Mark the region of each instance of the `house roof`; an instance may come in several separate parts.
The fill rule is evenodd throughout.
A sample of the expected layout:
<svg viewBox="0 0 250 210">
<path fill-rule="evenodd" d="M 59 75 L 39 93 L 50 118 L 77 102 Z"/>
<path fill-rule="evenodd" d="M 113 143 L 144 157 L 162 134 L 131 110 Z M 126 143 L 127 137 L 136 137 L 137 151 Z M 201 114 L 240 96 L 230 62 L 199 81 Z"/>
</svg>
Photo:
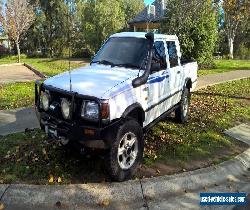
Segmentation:
<svg viewBox="0 0 250 210">
<path fill-rule="evenodd" d="M 164 15 L 167 5 L 167 0 L 155 0 L 152 4 L 147 6 L 131 21 L 129 22 L 131 23 L 148 22 L 148 21 L 153 22 L 158 22 Z M 151 15 L 153 14 L 149 15 L 150 6 L 153 5 L 155 8 L 155 16 Z"/>
</svg>

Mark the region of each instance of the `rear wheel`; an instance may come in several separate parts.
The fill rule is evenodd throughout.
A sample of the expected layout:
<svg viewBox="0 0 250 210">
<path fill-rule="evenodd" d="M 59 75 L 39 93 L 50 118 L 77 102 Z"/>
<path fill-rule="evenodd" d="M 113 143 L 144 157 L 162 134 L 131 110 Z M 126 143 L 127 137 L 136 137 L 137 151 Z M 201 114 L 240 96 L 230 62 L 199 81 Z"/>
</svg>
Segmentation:
<svg viewBox="0 0 250 210">
<path fill-rule="evenodd" d="M 143 156 L 143 152 L 144 146 L 142 129 L 138 122 L 132 119 L 128 120 L 118 128 L 114 141 L 111 147 L 108 151 L 107 158 L 105 162 L 107 171 L 111 177 L 115 181 L 123 181 L 131 178 L 141 161 Z"/>
<path fill-rule="evenodd" d="M 186 88 L 185 88 L 182 95 L 179 107 L 177 108 L 175 112 L 175 116 L 176 120 L 180 123 L 184 123 L 188 121 L 189 111 L 191 95 L 190 93 L 190 89 Z"/>
</svg>

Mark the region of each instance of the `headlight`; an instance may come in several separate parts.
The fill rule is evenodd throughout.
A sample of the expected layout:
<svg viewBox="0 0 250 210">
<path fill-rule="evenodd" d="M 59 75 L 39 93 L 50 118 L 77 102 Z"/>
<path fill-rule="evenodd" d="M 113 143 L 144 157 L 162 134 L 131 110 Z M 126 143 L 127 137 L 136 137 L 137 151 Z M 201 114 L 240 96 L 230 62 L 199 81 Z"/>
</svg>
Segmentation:
<svg viewBox="0 0 250 210">
<path fill-rule="evenodd" d="M 71 104 L 70 103 L 67 99 L 62 99 L 61 102 L 61 108 L 62 114 L 65 119 L 70 119 L 71 116 L 70 115 Z"/>
<path fill-rule="evenodd" d="M 92 101 L 84 101 L 82 106 L 81 117 L 89 119 L 98 120 L 99 116 L 99 107 L 97 103 Z"/>
<path fill-rule="evenodd" d="M 48 93 L 44 92 L 42 92 L 41 100 L 42 106 L 42 108 L 46 111 L 50 110 L 49 109 L 50 98 Z"/>
</svg>

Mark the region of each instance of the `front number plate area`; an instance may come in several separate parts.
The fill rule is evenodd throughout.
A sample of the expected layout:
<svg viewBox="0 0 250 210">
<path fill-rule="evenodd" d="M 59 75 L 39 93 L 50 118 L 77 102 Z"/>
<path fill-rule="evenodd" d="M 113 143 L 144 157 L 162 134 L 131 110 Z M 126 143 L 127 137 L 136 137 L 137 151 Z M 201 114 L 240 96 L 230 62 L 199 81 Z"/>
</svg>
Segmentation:
<svg viewBox="0 0 250 210">
<path fill-rule="evenodd" d="M 49 127 L 47 124 L 45 127 L 45 131 L 48 136 L 58 137 L 58 134 L 56 128 Z"/>
</svg>

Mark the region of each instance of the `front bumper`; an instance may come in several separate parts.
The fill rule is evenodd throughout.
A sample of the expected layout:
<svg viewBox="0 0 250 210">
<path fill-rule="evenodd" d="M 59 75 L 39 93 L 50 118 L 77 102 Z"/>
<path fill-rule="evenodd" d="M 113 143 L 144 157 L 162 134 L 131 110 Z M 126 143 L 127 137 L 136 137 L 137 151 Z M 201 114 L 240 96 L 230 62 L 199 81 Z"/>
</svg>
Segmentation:
<svg viewBox="0 0 250 210">
<path fill-rule="evenodd" d="M 76 104 L 74 110 L 72 107 L 72 116 L 73 116 L 71 120 L 66 120 L 61 118 L 54 114 L 49 112 L 45 112 L 44 110 L 40 108 L 40 101 L 41 89 L 45 88 L 50 91 L 58 91 L 53 88 L 49 87 L 45 87 L 40 83 L 36 82 L 35 89 L 35 101 L 36 99 L 35 105 L 37 116 L 40 122 L 41 128 L 51 137 L 58 139 L 67 139 L 71 141 L 76 141 L 81 143 L 85 143 L 93 141 L 103 141 L 107 148 L 110 143 L 110 134 L 113 133 L 115 128 L 119 126 L 120 120 L 118 120 L 111 122 L 103 122 L 100 120 L 97 122 L 90 122 L 82 120 L 78 115 L 77 103 L 76 103 L 77 99 L 81 98 L 85 98 L 89 99 L 91 97 L 87 96 L 87 97 L 79 95 L 75 93 L 71 93 L 60 90 L 60 94 L 64 94 L 68 96 L 69 100 L 71 97 L 71 103 Z M 99 99 L 92 98 L 90 99 L 98 102 Z"/>
</svg>

